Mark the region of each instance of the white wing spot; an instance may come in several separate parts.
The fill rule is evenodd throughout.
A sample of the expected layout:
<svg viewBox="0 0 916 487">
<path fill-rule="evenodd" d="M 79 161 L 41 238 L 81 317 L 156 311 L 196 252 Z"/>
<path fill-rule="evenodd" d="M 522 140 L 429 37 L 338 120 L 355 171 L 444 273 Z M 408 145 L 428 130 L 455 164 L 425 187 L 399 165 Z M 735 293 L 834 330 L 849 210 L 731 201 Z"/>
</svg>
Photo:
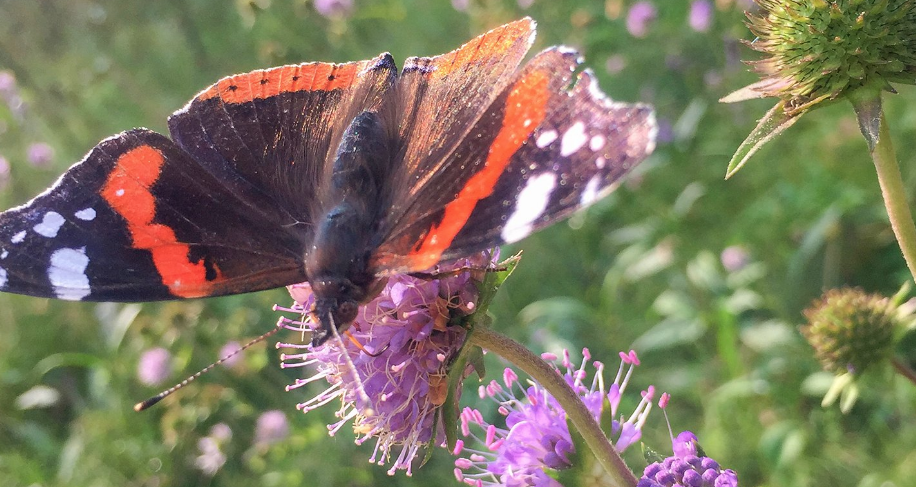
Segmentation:
<svg viewBox="0 0 916 487">
<path fill-rule="evenodd" d="M 603 148 L 606 142 L 606 138 L 602 135 L 595 135 L 590 139 L 589 146 L 592 151 L 598 151 Z"/>
<path fill-rule="evenodd" d="M 603 169 L 606 165 L 606 161 L 604 157 L 598 157 L 595 162 L 597 168 L 599 169 Z"/>
<path fill-rule="evenodd" d="M 1 288 L 5 287 L 8 280 L 7 276 L 7 272 L 4 268 L 0 267 L 0 288 Z"/>
<path fill-rule="evenodd" d="M 52 253 L 47 273 L 55 294 L 59 299 L 70 300 L 80 300 L 89 295 L 91 291 L 88 277 L 85 272 L 90 259 L 85 255 L 85 247 L 77 249 L 71 248 L 59 249 Z"/>
<path fill-rule="evenodd" d="M 576 152 L 584 146 L 588 142 L 588 138 L 585 132 L 585 125 L 582 121 L 578 121 L 569 128 L 563 135 L 561 142 L 561 156 L 566 157 Z"/>
<path fill-rule="evenodd" d="M 121 197 L 119 196 L 123 196 L 125 194 L 125 190 L 122 188 L 115 191 L 115 195 Z"/>
<path fill-rule="evenodd" d="M 534 222 L 543 214 L 547 207 L 556 184 L 557 175 L 551 171 L 530 177 L 526 185 L 519 194 L 513 212 L 508 219 L 501 233 L 502 238 L 508 243 L 517 242 L 532 232 Z"/>
<path fill-rule="evenodd" d="M 525 119 L 525 121 L 523 123 L 523 127 L 525 128 L 529 127 L 532 123 L 532 120 L 530 119 Z"/>
<path fill-rule="evenodd" d="M 9 254 L 9 252 L 8 251 L 4 249 L 1 253 L 0 251 L 0 260 L 5 259 Z"/>
<path fill-rule="evenodd" d="M 42 222 L 34 226 L 32 230 L 41 235 L 50 238 L 56 237 L 59 230 L 65 221 L 62 215 L 53 211 L 48 211 L 43 217 Z"/>
<path fill-rule="evenodd" d="M 96 215 L 96 211 L 92 208 L 85 208 L 87 209 L 80 210 L 74 213 L 75 217 L 81 220 L 87 221 L 91 221 L 95 219 Z"/>
<path fill-rule="evenodd" d="M 654 150 L 656 146 L 656 141 L 659 129 L 657 121 L 655 115 L 654 111 L 649 114 L 647 119 L 647 123 L 649 127 L 648 138 L 645 150 L 645 154 L 651 154 Z"/>
<path fill-rule="evenodd" d="M 583 207 L 589 205 L 597 199 L 601 179 L 599 175 L 594 175 L 588 182 L 580 198 L 580 203 Z"/>
<path fill-rule="evenodd" d="M 536 140 L 536 146 L 539 148 L 544 148 L 548 146 L 558 138 L 558 133 L 554 130 L 547 130 L 540 133 Z"/>
<path fill-rule="evenodd" d="M 11 237 L 11 243 L 16 244 L 21 243 L 24 239 L 26 235 L 26 231 L 24 230 L 17 233 Z"/>
</svg>

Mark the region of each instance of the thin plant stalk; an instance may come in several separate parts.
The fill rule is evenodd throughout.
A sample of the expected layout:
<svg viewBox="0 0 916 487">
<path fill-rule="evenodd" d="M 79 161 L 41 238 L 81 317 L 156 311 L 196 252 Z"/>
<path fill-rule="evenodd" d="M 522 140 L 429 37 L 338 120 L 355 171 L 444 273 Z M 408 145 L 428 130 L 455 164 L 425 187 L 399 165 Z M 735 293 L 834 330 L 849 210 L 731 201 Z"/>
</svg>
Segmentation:
<svg viewBox="0 0 916 487">
<path fill-rule="evenodd" d="M 871 155 L 876 168 L 878 178 L 887 211 L 892 228 L 912 277 L 916 280 L 916 228 L 908 204 L 904 186 L 898 165 L 886 118 L 879 102 L 878 108 L 879 126 L 878 135 L 873 145 L 869 143 Z M 861 118 L 862 105 L 855 102 L 856 109 Z M 871 141 L 868 131 L 863 128 L 863 134 Z"/>
</svg>

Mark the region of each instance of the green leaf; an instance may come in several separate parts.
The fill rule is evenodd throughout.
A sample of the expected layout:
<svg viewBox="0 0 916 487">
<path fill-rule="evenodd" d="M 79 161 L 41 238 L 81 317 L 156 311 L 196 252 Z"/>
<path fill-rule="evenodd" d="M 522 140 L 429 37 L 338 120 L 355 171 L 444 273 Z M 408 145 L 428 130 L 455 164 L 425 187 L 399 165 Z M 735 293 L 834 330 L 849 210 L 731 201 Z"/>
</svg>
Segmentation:
<svg viewBox="0 0 916 487">
<path fill-rule="evenodd" d="M 766 114 L 751 133 L 739 147 L 736 151 L 729 163 L 725 178 L 727 179 L 734 175 L 750 158 L 754 154 L 766 143 L 794 124 L 804 112 L 787 115 L 785 109 L 786 100 L 781 100 L 772 108 Z"/>
</svg>

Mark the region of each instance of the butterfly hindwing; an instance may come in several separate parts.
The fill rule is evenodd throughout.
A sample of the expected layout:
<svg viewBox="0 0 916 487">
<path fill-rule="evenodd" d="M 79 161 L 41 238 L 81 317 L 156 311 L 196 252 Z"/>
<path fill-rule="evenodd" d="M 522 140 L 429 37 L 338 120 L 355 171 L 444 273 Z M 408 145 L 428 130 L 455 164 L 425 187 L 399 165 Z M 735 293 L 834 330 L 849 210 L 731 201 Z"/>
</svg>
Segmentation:
<svg viewBox="0 0 916 487">
<path fill-rule="evenodd" d="M 221 181 L 196 163 L 169 139 L 149 130 L 135 129 L 104 140 L 68 171 L 50 189 L 24 205 L 0 214 L 0 291 L 73 300 L 114 301 L 146 301 L 217 295 L 271 288 L 303 280 L 302 250 L 309 239 L 308 229 L 285 225 L 281 215 L 252 214 Z"/>
</svg>

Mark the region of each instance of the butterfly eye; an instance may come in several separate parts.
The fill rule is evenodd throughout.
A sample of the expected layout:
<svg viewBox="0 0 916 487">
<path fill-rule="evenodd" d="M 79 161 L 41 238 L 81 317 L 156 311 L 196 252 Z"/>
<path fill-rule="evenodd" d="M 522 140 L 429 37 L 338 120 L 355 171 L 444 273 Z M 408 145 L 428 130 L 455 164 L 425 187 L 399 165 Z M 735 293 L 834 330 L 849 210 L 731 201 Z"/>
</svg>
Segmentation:
<svg viewBox="0 0 916 487">
<path fill-rule="evenodd" d="M 347 300 L 340 303 L 337 309 L 336 318 L 339 320 L 337 324 L 339 328 L 351 323 L 355 319 L 358 312 L 358 305 L 355 301 Z"/>
</svg>

